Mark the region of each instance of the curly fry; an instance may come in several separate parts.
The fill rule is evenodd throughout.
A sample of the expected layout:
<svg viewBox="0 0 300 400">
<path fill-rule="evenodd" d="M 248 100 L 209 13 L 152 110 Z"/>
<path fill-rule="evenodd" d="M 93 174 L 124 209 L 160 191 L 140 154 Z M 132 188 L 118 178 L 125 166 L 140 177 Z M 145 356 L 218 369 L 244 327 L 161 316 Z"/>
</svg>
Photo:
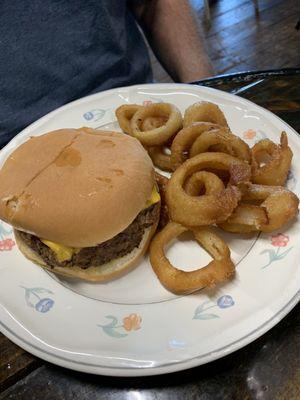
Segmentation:
<svg viewBox="0 0 300 400">
<path fill-rule="evenodd" d="M 268 185 L 281 186 L 285 184 L 291 164 L 293 154 L 288 144 L 287 136 L 285 132 L 281 133 L 280 145 L 277 145 L 267 138 L 255 144 L 251 150 L 252 166 L 252 181 L 257 184 Z"/>
<path fill-rule="evenodd" d="M 196 228 L 192 230 L 194 236 L 198 243 L 212 256 L 214 260 L 204 267 L 193 271 L 183 271 L 174 267 L 166 257 L 164 251 L 164 247 L 173 239 L 189 229 L 171 221 L 165 228 L 154 237 L 150 246 L 150 261 L 153 269 L 161 283 L 169 290 L 176 294 L 185 294 L 190 293 L 205 287 L 212 287 L 228 279 L 234 274 L 235 268 L 230 256 L 230 251 L 228 247 L 224 242 L 211 228 L 207 227 Z"/>
<path fill-rule="evenodd" d="M 250 162 L 251 156 L 249 147 L 242 139 L 225 129 L 219 129 L 206 132 L 203 132 L 203 134 L 197 138 L 193 144 L 190 149 L 189 156 L 191 158 L 198 154 L 210 151 L 223 152 L 231 155 L 245 161 Z"/>
<path fill-rule="evenodd" d="M 147 146 L 154 146 L 163 144 L 167 142 L 177 131 L 181 129 L 182 125 L 182 117 L 180 111 L 174 105 L 167 103 L 155 103 L 148 106 L 142 107 L 134 114 L 132 118 L 130 123 L 132 134 L 143 144 Z M 165 124 L 159 127 L 149 130 L 143 131 L 142 127 L 145 119 L 151 117 L 167 118 L 167 120 Z"/>
<path fill-rule="evenodd" d="M 201 102 L 195 103 L 187 108 L 184 115 L 183 126 L 186 127 L 191 125 L 195 122 L 209 122 L 217 124 L 224 127 L 228 127 L 228 124 L 224 115 L 220 108 L 217 105 L 210 102 L 206 102 Z"/>
<path fill-rule="evenodd" d="M 164 147 L 163 145 L 161 146 L 156 146 L 150 147 L 147 149 L 150 156 L 154 165 L 160 169 L 164 171 L 168 171 L 168 172 L 172 171 L 171 157 L 170 154 L 166 154 L 164 151 Z"/>
<path fill-rule="evenodd" d="M 231 216 L 224 222 L 218 225 L 223 229 L 230 232 L 256 232 L 254 231 L 271 232 L 280 229 L 294 218 L 298 213 L 299 199 L 294 193 L 283 187 L 279 186 L 271 186 L 251 184 L 246 184 L 242 189 L 243 193 L 242 197 L 242 201 L 257 201 L 262 203 L 259 205 L 241 204 L 236 208 Z"/>
<path fill-rule="evenodd" d="M 248 164 L 229 155 L 221 153 L 202 153 L 184 162 L 172 175 L 167 186 L 166 195 L 166 199 L 171 219 L 185 226 L 195 226 L 208 225 L 225 221 L 237 206 L 241 196 L 239 189 L 235 186 L 241 182 L 248 182 L 250 178 L 250 168 Z M 187 179 L 195 173 L 200 171 L 204 171 L 211 168 L 215 170 L 229 171 L 230 177 L 229 185 L 225 188 L 221 190 L 216 189 L 214 193 L 205 193 L 199 196 L 192 196 L 187 193 L 184 188 Z M 208 180 L 203 179 L 203 184 L 207 190 Z"/>
<path fill-rule="evenodd" d="M 216 124 L 205 122 L 200 122 L 194 124 L 191 126 L 184 128 L 180 131 L 178 133 L 174 139 L 171 146 L 171 161 L 173 170 L 176 170 L 188 157 L 188 152 L 194 141 L 206 131 L 209 131 L 213 129 L 219 129 L 220 127 Z"/>
<path fill-rule="evenodd" d="M 168 119 L 166 116 L 162 116 L 158 117 L 151 116 L 146 118 L 145 118 L 142 123 L 142 131 L 147 131 L 155 129 L 165 125 Z"/>
<path fill-rule="evenodd" d="M 130 124 L 131 120 L 133 116 L 142 106 L 135 104 L 126 104 L 117 108 L 115 112 L 118 122 L 122 130 L 127 134 L 132 135 L 132 132 Z"/>
</svg>

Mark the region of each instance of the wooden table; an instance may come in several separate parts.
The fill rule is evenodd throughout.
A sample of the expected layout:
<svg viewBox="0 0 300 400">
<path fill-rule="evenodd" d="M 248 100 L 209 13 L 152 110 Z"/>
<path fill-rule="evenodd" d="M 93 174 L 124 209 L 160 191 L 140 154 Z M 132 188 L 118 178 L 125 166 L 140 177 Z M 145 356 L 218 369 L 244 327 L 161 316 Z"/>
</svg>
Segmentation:
<svg viewBox="0 0 300 400">
<path fill-rule="evenodd" d="M 222 359 L 194 369 L 162 376 L 139 378 L 115 378 L 89 375 L 68 370 L 47 363 L 27 353 L 0 334 L 0 400 L 69 399 L 99 399 L 103 400 L 118 399 L 146 400 L 153 399 L 201 399 L 205 400 L 246 399 L 274 400 L 285 399 L 293 400 L 300 399 L 300 303 L 291 313 L 265 335 L 246 347 Z M 275 113 L 300 132 L 300 69 L 288 69 L 290 70 L 273 71 L 258 73 L 244 73 L 209 79 L 196 83 L 231 92 L 247 98 Z"/>
</svg>

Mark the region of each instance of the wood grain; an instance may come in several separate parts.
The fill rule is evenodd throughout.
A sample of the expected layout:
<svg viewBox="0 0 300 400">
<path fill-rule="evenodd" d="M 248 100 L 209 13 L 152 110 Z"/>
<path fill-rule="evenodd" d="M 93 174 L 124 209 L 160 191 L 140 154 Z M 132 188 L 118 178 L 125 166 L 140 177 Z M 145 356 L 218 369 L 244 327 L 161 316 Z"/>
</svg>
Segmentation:
<svg viewBox="0 0 300 400">
<path fill-rule="evenodd" d="M 217 74 L 254 70 L 271 69 L 287 67 L 295 67 L 300 65 L 300 31 L 295 29 L 300 13 L 300 0 L 259 0 L 259 14 L 256 18 L 253 0 L 216 0 L 210 5 L 211 15 L 211 25 L 207 26 L 204 15 L 203 0 L 190 0 L 199 23 L 203 28 L 208 53 Z M 151 59 L 153 67 L 154 77 L 157 82 L 171 82 L 172 80 L 151 52 Z"/>
<path fill-rule="evenodd" d="M 4 336 L 0 332 L 0 392 L 16 382 L 25 376 L 30 372 L 41 365 L 42 361 L 36 358 L 17 346 Z"/>
</svg>

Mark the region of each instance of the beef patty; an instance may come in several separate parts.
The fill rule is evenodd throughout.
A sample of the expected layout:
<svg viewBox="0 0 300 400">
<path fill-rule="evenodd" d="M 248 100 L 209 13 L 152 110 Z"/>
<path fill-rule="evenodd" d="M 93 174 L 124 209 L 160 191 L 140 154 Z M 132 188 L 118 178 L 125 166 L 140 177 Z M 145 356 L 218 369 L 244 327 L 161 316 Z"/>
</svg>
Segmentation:
<svg viewBox="0 0 300 400">
<path fill-rule="evenodd" d="M 91 266 L 98 266 L 106 263 L 114 259 L 124 256 L 129 253 L 137 247 L 138 247 L 143 237 L 144 231 L 157 221 L 159 212 L 159 203 L 157 203 L 140 212 L 133 222 L 123 231 L 111 239 L 93 247 L 82 248 L 78 253 L 74 254 L 71 259 L 61 262 L 58 261 L 54 252 L 47 246 L 36 236 L 20 231 L 18 231 L 21 237 L 28 246 L 39 255 L 48 266 L 53 267 L 58 266 L 63 267 L 75 265 L 85 269 Z"/>
</svg>

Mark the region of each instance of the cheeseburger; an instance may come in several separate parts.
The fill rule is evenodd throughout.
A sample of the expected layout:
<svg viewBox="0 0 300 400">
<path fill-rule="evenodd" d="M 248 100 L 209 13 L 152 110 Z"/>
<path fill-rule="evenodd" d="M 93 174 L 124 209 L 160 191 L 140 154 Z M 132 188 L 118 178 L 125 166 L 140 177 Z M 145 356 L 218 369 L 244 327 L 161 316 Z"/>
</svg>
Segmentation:
<svg viewBox="0 0 300 400">
<path fill-rule="evenodd" d="M 79 129 L 61 129 L 36 137 L 32 137 L 11 153 L 0 171 L 0 218 L 14 227 L 15 238 L 21 252 L 33 262 L 55 273 L 91 281 L 103 281 L 114 278 L 136 265 L 138 258 L 143 255 L 156 228 L 159 220 L 160 198 L 155 184 L 153 166 L 150 158 L 142 146 L 136 139 L 124 134 L 106 131 L 97 131 L 87 128 Z"/>
</svg>

